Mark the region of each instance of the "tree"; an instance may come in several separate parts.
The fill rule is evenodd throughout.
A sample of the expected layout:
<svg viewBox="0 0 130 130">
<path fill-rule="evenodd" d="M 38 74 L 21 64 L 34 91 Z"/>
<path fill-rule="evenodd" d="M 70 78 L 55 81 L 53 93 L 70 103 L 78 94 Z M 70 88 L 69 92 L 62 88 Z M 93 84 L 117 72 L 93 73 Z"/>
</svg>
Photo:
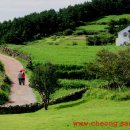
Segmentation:
<svg viewBox="0 0 130 130">
<path fill-rule="evenodd" d="M 100 78 L 108 81 L 109 83 L 109 87 L 112 86 L 110 87 L 116 88 L 120 88 L 130 83 L 130 49 L 125 49 L 127 50 L 118 51 L 118 53 L 111 52 L 107 50 L 103 50 L 99 52 L 98 51 L 97 57 L 98 55 L 97 63 L 100 69 L 100 73 L 99 74 Z"/>
<path fill-rule="evenodd" d="M 57 84 L 57 79 L 56 70 L 55 66 L 50 63 L 44 63 L 46 64 L 38 65 L 34 68 L 34 72 L 31 78 L 31 82 L 30 83 L 31 87 L 35 89 L 40 93 L 42 100 L 43 101 L 45 106 L 45 110 L 47 110 L 48 102 L 49 104 L 50 94 L 53 93 L 55 91 L 58 85 Z"/>
</svg>

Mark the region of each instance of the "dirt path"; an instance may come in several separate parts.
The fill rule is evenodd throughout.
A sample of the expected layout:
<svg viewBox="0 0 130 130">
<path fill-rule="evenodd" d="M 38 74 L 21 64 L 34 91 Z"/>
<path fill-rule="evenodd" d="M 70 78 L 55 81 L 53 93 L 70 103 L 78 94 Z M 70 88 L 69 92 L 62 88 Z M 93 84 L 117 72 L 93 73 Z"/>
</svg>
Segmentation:
<svg viewBox="0 0 130 130">
<path fill-rule="evenodd" d="M 26 78 L 24 87 L 23 85 L 19 85 L 18 82 L 18 77 L 17 79 L 19 71 L 19 70 L 23 69 L 23 65 L 20 62 L 13 58 L 2 54 L 0 54 L 0 61 L 4 64 L 5 68 L 6 75 L 8 75 L 8 76 L 11 80 L 13 83 L 11 89 L 11 93 L 9 99 L 10 99 L 8 103 L 4 104 L 7 106 L 10 105 L 14 106 L 15 105 L 21 105 L 28 104 L 36 102 L 36 100 L 31 88 L 29 86 L 29 82 L 27 76 Z"/>
</svg>

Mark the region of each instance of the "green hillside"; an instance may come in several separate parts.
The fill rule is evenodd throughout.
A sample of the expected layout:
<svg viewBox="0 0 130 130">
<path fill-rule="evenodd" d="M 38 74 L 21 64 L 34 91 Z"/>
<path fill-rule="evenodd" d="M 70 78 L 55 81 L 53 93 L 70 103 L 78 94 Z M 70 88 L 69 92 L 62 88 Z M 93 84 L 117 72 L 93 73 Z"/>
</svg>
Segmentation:
<svg viewBox="0 0 130 130">
<path fill-rule="evenodd" d="M 123 14 L 121 15 L 113 15 L 105 16 L 99 19 L 92 22 L 94 24 L 107 24 L 112 20 L 116 20 L 116 21 L 122 18 L 130 19 L 130 14 Z"/>
<path fill-rule="evenodd" d="M 102 35 L 102 32 L 104 37 L 111 35 L 108 32 L 107 28 L 108 26 L 107 24 L 112 20 L 118 20 L 122 18 L 126 18 L 129 19 L 130 14 L 124 14 L 122 15 L 112 15 L 106 16 L 95 21 L 89 22 L 89 24 L 82 26 L 76 28 L 72 35 L 68 36 L 63 36 L 65 35 L 59 36 L 55 35 L 32 42 L 28 42 L 27 45 L 11 45 L 9 44 L 8 46 L 26 54 L 30 55 L 35 63 L 42 63 L 50 61 L 51 62 L 55 64 L 71 64 L 80 65 L 95 60 L 96 56 L 95 58 L 97 52 L 102 49 L 107 49 L 113 51 L 118 51 L 116 50 L 127 48 L 125 47 L 116 47 L 115 44 L 111 45 L 103 46 L 90 46 L 86 45 L 88 44 L 87 37 L 90 35 L 75 35 L 76 33 L 80 31 L 84 31 L 91 32 L 91 31 L 96 32 L 100 35 Z M 104 21 L 106 25 L 102 25 L 102 24 Z M 105 36 L 104 34 L 105 32 Z"/>
<path fill-rule="evenodd" d="M 105 16 L 114 14 L 111 17 L 111 19 L 118 19 L 123 16 L 120 15 L 123 14 L 129 14 L 130 12 L 130 6 L 129 8 L 130 1 L 126 0 L 127 1 L 122 0 L 118 0 L 114 1 L 110 0 L 93 0 L 91 1 L 87 1 L 83 3 L 74 5 L 73 6 L 69 6 L 65 8 L 60 9 L 57 11 L 53 9 L 43 11 L 38 13 L 36 12 L 27 15 L 23 17 L 15 18 L 11 21 L 11 20 L 0 23 L 0 44 L 7 43 L 19 44 L 23 44 L 25 42 L 34 41 L 43 37 L 47 37 L 55 34 L 57 35 L 61 35 L 65 33 L 69 30 L 70 31 L 69 33 L 73 31 L 79 26 L 81 26 L 85 24 L 90 22 L 94 20 L 100 19 L 101 17 L 105 19 L 97 21 L 97 25 L 98 23 L 107 24 L 105 23 L 110 20 Z M 128 15 L 124 15 L 123 18 L 127 18 L 130 16 Z M 101 31 L 105 29 L 102 27 Z M 114 15 L 118 15 L 117 17 L 115 16 L 114 18 Z"/>
<path fill-rule="evenodd" d="M 5 115 L 0 115 L 0 122 L 1 130 L 7 130 L 7 125 L 10 130 L 72 130 L 113 130 L 115 129 L 120 130 L 129 129 L 129 118 L 130 114 L 129 111 L 130 107 L 130 103 L 129 98 L 130 100 L 129 88 L 120 89 L 120 90 L 103 89 L 104 85 L 109 84 L 105 81 L 97 79 L 88 80 L 82 79 L 59 79 L 61 84 L 68 87 L 63 87 L 58 90 L 53 94 L 51 96 L 52 99 L 58 98 L 64 96 L 80 89 L 75 85 L 81 83 L 86 85 L 90 89 L 83 95 L 82 99 L 75 101 L 68 102 L 50 106 L 48 112 L 43 109 L 38 111 L 34 113 L 23 114 Z M 108 36 L 108 23 L 112 20 L 119 20 L 119 18 L 129 18 L 130 15 L 126 14 L 127 15 L 112 15 L 101 18 L 95 21 L 90 22 L 85 25 L 76 28 L 72 35 L 67 36 L 61 35 L 63 36 L 55 35 L 31 42 L 28 42 L 23 45 L 13 45 L 9 44 L 7 46 L 18 51 L 31 56 L 33 63 L 39 63 L 52 62 L 53 64 L 66 65 L 83 65 L 87 63 L 93 62 L 96 58 L 96 53 L 102 49 L 106 49 L 115 52 L 128 48 L 128 46 L 124 46 L 118 47 L 114 44 L 95 46 L 88 46 L 88 39 L 87 39 L 89 35 L 81 35 L 75 34 L 80 31 L 85 31 L 89 32 L 90 31 L 98 33 L 106 33 Z M 92 126 L 91 123 L 93 122 L 110 122 L 109 126 L 105 126 L 101 123 L 102 126 Z M 89 126 L 74 126 L 73 122 L 89 122 Z M 74 84 L 74 88 L 69 88 L 69 84 Z"/>
</svg>

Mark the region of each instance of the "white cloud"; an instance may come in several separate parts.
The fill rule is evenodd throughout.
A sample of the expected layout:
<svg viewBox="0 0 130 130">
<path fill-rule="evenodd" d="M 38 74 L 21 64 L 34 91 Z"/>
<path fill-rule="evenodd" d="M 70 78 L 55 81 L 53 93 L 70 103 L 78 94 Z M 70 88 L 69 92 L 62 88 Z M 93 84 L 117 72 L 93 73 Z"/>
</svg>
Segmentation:
<svg viewBox="0 0 130 130">
<path fill-rule="evenodd" d="M 86 1 L 88 1 L 86 0 L 6 0 L 2 1 L 0 0 L 0 21 L 11 19 L 15 18 L 13 17 L 18 17 L 26 15 L 30 13 L 37 12 L 39 12 L 53 8 L 53 9 L 58 10 L 60 8 L 67 7 L 68 5 L 72 5 L 85 2 Z M 87 0 L 89 1 L 91 1 L 91 0 Z"/>
</svg>

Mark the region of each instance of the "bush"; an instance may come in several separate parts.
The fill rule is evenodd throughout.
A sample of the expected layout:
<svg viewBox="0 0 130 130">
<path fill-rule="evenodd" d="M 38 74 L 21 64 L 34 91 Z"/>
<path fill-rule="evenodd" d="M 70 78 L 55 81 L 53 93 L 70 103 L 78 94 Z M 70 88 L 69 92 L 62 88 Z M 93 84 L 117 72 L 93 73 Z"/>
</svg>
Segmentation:
<svg viewBox="0 0 130 130">
<path fill-rule="evenodd" d="M 10 81 L 7 77 L 7 75 L 4 80 L 4 82 L 0 87 L 0 105 L 1 105 L 7 102 L 8 100 L 8 99 L 10 92 L 10 86 L 11 82 Z"/>
<path fill-rule="evenodd" d="M 9 94 L 10 90 L 10 86 L 7 84 L 3 84 L 2 86 L 1 84 L 1 89 L 8 94 Z"/>
<path fill-rule="evenodd" d="M 78 43 L 77 42 L 73 42 L 72 45 L 73 46 L 78 45 Z"/>
<path fill-rule="evenodd" d="M 83 69 L 84 71 L 84 79 L 90 80 L 93 79 L 97 79 L 98 77 L 99 70 L 99 66 L 97 64 L 93 63 L 89 63 L 85 65 Z"/>
<path fill-rule="evenodd" d="M 4 66 L 0 61 L 0 71 L 3 72 L 4 70 Z"/>
<path fill-rule="evenodd" d="M 11 85 L 12 82 L 11 81 L 8 76 L 5 76 L 4 80 L 4 84 L 7 85 Z"/>
<path fill-rule="evenodd" d="M 103 35 L 98 35 L 94 36 L 89 36 L 87 40 L 88 40 L 87 45 L 105 45 L 109 43 L 114 43 L 115 41 L 115 40 L 114 36 L 110 35 L 111 36 Z"/>
<path fill-rule="evenodd" d="M 118 51 L 118 53 L 114 53 L 107 50 L 101 50 L 101 51 L 97 53 L 97 59 L 96 63 L 97 63 L 99 67 L 99 71 L 98 76 L 102 79 L 107 80 L 111 86 L 112 87 L 116 88 L 120 88 L 124 86 L 125 86 L 130 83 L 130 56 L 129 52 L 130 54 L 130 49 L 125 49 L 127 50 Z"/>
<path fill-rule="evenodd" d="M 8 96 L 6 92 L 4 92 L 1 88 L 0 90 L 0 105 L 1 105 L 8 101 Z"/>
<path fill-rule="evenodd" d="M 27 63 L 26 68 L 27 68 L 31 70 L 33 70 L 33 64 L 31 60 Z"/>
<path fill-rule="evenodd" d="M 62 33 L 67 36 L 67 35 L 71 35 L 73 32 L 73 30 L 71 29 L 67 29 Z"/>
<path fill-rule="evenodd" d="M 41 34 L 37 34 L 33 36 L 33 40 L 38 40 L 42 38 L 42 35 Z"/>
</svg>

